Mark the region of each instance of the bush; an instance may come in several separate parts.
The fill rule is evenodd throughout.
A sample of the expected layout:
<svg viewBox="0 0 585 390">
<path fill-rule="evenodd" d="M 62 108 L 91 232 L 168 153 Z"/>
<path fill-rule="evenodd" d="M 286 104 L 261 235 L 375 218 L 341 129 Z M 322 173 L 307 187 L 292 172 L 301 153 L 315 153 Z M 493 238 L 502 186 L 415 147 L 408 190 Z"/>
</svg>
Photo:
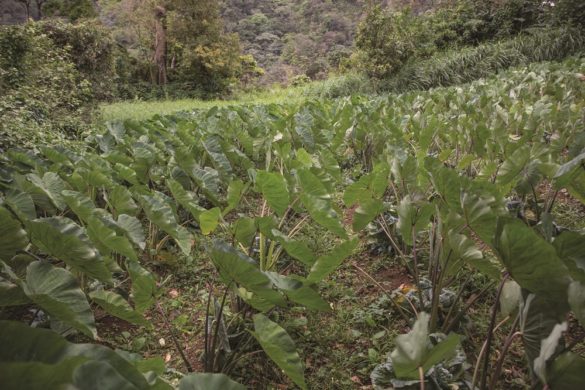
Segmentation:
<svg viewBox="0 0 585 390">
<path fill-rule="evenodd" d="M 396 12 L 376 6 L 369 10 L 364 20 L 359 26 L 356 38 L 356 46 L 361 53 L 354 57 L 360 60 L 360 65 L 370 76 L 383 79 L 397 74 L 404 65 L 417 59 L 426 59 L 441 51 L 478 45 L 487 42 L 515 36 L 531 28 L 553 24 L 551 7 L 541 0 L 461 0 L 419 15 L 414 15 L 407 9 Z M 566 20 L 567 16 L 558 16 L 557 20 Z M 581 6 L 570 6 L 571 10 Z M 577 0 L 564 0 L 568 3 Z"/>
<path fill-rule="evenodd" d="M 422 90 L 465 83 L 481 78 L 487 77 L 510 67 L 524 65 L 535 62 L 560 60 L 572 55 L 577 55 L 585 51 L 585 34 L 578 29 L 565 27 L 557 29 L 537 29 L 514 38 L 494 43 L 488 43 L 462 50 L 451 50 L 425 61 L 413 61 L 403 67 L 399 73 L 385 81 L 382 86 L 383 90 L 400 92 L 411 90 Z"/>
<path fill-rule="evenodd" d="M 311 78 L 305 74 L 301 74 L 301 75 L 294 76 L 290 81 L 289 85 L 293 87 L 302 86 L 300 85 L 305 85 L 311 82 Z"/>
<path fill-rule="evenodd" d="M 582 0 L 557 0 L 553 9 L 553 16 L 555 24 L 560 24 L 569 23 L 577 27 L 585 28 L 585 2 Z"/>
<path fill-rule="evenodd" d="M 56 20 L 54 21 L 42 22 L 38 24 L 39 31 L 47 35 L 57 47 L 66 49 L 70 59 L 83 77 L 90 82 L 94 97 L 97 101 L 112 100 L 120 95 L 117 85 L 126 83 L 130 77 L 129 64 L 124 51 L 118 47 L 107 30 L 95 21 L 89 21 L 73 24 Z"/>
<path fill-rule="evenodd" d="M 370 94 L 375 92 L 375 88 L 372 82 L 365 74 L 353 73 L 350 73 L 339 76 L 329 77 L 327 80 L 309 83 L 303 89 L 302 94 L 307 97 L 324 98 L 334 98 L 359 94 Z"/>
<path fill-rule="evenodd" d="M 62 142 L 64 138 L 74 138 L 84 129 L 85 125 L 92 117 L 94 105 L 94 97 L 91 84 L 78 70 L 72 60 L 68 48 L 58 47 L 50 37 L 43 33 L 40 24 L 31 23 L 21 26 L 0 27 L 0 86 L 2 90 L 2 96 L 0 100 L 0 149 L 6 149 L 16 145 L 33 147 L 39 140 Z"/>
</svg>

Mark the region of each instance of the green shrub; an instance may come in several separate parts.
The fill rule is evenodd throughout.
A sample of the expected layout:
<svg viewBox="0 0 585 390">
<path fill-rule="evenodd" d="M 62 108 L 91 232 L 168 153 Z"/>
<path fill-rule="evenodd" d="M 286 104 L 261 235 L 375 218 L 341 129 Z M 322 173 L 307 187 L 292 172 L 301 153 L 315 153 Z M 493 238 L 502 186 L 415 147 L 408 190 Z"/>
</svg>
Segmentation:
<svg viewBox="0 0 585 390">
<path fill-rule="evenodd" d="M 558 24 L 570 23 L 578 27 L 585 28 L 585 2 L 581 0 L 560 0 L 555 2 L 555 7 L 554 5 L 553 12 L 554 22 Z"/>
<path fill-rule="evenodd" d="M 414 15 L 407 8 L 398 12 L 376 6 L 369 9 L 357 32 L 356 45 L 358 52 L 354 57 L 357 61 L 357 67 L 363 69 L 372 77 L 383 79 L 395 75 L 401 71 L 402 67 L 417 60 L 424 60 L 442 51 L 480 45 L 487 42 L 510 38 L 533 28 L 553 25 L 562 26 L 581 23 L 585 18 L 585 6 L 581 0 L 564 0 L 553 6 L 540 0 L 459 0 L 419 15 Z"/>
<path fill-rule="evenodd" d="M 331 77 L 323 81 L 313 82 L 304 86 L 302 92 L 303 96 L 319 98 L 334 98 L 359 94 L 370 94 L 375 92 L 375 88 L 373 82 L 365 74 L 355 73 L 350 73 L 342 75 Z"/>
<path fill-rule="evenodd" d="M 126 81 L 130 76 L 124 72 L 129 65 L 119 61 L 124 59 L 125 53 L 116 44 L 112 38 L 109 31 L 95 21 L 88 21 L 74 24 L 51 20 L 39 23 L 38 27 L 41 33 L 46 34 L 53 42 L 56 47 L 66 49 L 70 59 L 82 76 L 90 82 L 95 99 L 100 101 L 111 100 L 119 95 L 117 85 Z"/>
<path fill-rule="evenodd" d="M 78 70 L 72 61 L 68 48 L 58 47 L 50 37 L 42 32 L 40 24 L 31 23 L 26 25 L 5 27 L 0 27 L 0 85 L 1 89 L 0 108 L 0 148 L 5 149 L 18 145 L 32 147 L 40 140 L 61 142 L 65 138 L 73 138 L 81 132 L 92 115 L 94 98 L 91 83 Z"/>
<path fill-rule="evenodd" d="M 311 82 L 311 78 L 306 75 L 302 74 L 303 75 L 298 75 L 294 77 L 290 80 L 290 86 L 295 87 L 303 85 L 305 85 Z"/>
<path fill-rule="evenodd" d="M 413 61 L 403 67 L 399 73 L 385 81 L 382 86 L 382 90 L 397 91 L 421 90 L 470 82 L 477 79 L 487 77 L 510 67 L 524 65 L 534 62 L 561 60 L 569 56 L 581 53 L 585 50 L 585 35 L 580 30 L 572 28 L 561 28 L 557 29 L 538 29 L 511 39 L 505 40 L 495 43 L 487 43 L 471 48 L 448 51 L 425 61 Z"/>
</svg>

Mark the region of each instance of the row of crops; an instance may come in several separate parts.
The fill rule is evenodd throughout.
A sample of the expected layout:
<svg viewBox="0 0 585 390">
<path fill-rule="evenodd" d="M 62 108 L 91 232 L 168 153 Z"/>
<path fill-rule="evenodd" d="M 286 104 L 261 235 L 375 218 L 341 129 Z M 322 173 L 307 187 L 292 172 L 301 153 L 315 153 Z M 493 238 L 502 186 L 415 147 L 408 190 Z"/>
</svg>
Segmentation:
<svg viewBox="0 0 585 390">
<path fill-rule="evenodd" d="M 536 65 L 461 87 L 373 98 L 355 97 L 290 105 L 239 106 L 161 117 L 142 122 L 114 123 L 88 137 L 86 147 L 41 146 L 35 151 L 9 150 L 0 160 L 0 307 L 17 321 L 0 321 L 0 388 L 50 388 L 69 383 L 79 388 L 169 388 L 160 359 L 145 359 L 92 343 L 75 345 L 63 337 L 74 333 L 99 342 L 94 312 L 98 309 L 137 326 L 153 327 L 144 315 L 156 309 L 162 281 L 149 267 L 163 257 L 193 257 L 200 245 L 225 286 L 208 297 L 202 361 L 206 373 L 229 373 L 238 362 L 238 349 L 255 342 L 298 387 L 307 388 L 302 360 L 288 331 L 278 322 L 284 312 L 299 307 L 317 311 L 332 310 L 319 293 L 319 285 L 356 251 L 370 230 L 378 230 L 390 253 L 414 277 L 416 289 L 395 303 L 394 312 L 414 322 L 411 333 L 397 337 L 395 352 L 372 373 L 373 384 L 381 388 L 444 388 L 456 382 L 461 388 L 496 389 L 506 350 L 502 351 L 496 366 L 488 365 L 494 346 L 488 332 L 476 371 L 462 369 L 458 321 L 468 308 L 459 292 L 446 309 L 442 297 L 447 285 L 463 285 L 471 270 L 493 280 L 503 314 L 494 306 L 491 330 L 501 314 L 515 318 L 513 337 L 522 338 L 528 366 L 538 386 L 553 389 L 582 388 L 585 359 L 563 343 L 569 313 L 585 325 L 585 235 L 559 226 L 554 219 L 559 193 L 585 204 L 585 81 L 585 61 L 574 59 L 562 64 Z M 222 374 L 189 374 L 180 381 L 180 388 L 242 388 Z M 316 249 L 300 238 L 307 227 L 317 226 L 332 245 Z M 47 317 L 50 330 L 32 326 L 41 312 Z"/>
</svg>

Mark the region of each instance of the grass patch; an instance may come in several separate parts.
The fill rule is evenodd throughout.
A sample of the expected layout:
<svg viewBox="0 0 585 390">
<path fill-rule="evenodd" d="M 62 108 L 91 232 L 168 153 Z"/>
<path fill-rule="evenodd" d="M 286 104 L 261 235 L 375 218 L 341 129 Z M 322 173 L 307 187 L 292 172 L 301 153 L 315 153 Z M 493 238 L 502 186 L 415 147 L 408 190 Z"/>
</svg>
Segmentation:
<svg viewBox="0 0 585 390">
<path fill-rule="evenodd" d="M 203 109 L 209 109 L 216 106 L 228 106 L 254 104 L 293 103 L 300 102 L 308 98 L 333 98 L 351 95 L 358 93 L 365 94 L 373 92 L 373 88 L 366 76 L 357 74 L 348 74 L 332 77 L 326 80 L 316 81 L 293 87 L 284 87 L 276 86 L 266 90 L 243 92 L 235 94 L 229 99 L 202 100 L 198 99 L 163 100 L 147 101 L 137 100 L 104 104 L 100 105 L 100 118 L 104 121 L 127 120 L 125 119 L 143 120 L 148 119 L 155 115 L 166 115 L 182 111 L 189 111 Z"/>
<path fill-rule="evenodd" d="M 143 120 L 148 119 L 155 115 L 166 115 L 181 111 L 189 111 L 201 109 L 209 109 L 216 106 L 224 106 L 248 104 L 262 104 L 281 103 L 285 101 L 297 101 L 303 99 L 303 95 L 299 93 L 300 88 L 276 88 L 268 91 L 258 92 L 251 92 L 239 95 L 232 99 L 224 100 L 219 99 L 213 100 L 188 99 L 174 100 L 150 101 L 125 101 L 101 105 L 100 108 L 101 119 L 105 121 L 122 120 L 130 119 L 139 120 Z"/>
</svg>

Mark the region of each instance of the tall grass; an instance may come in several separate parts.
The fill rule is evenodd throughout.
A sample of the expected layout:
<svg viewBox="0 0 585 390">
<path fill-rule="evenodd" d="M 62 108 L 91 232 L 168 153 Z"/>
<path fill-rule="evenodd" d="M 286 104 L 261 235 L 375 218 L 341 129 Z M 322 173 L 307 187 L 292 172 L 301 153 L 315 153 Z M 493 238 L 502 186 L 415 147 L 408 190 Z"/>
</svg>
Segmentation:
<svg viewBox="0 0 585 390">
<path fill-rule="evenodd" d="M 450 51 L 434 56 L 430 59 L 417 62 L 412 62 L 404 66 L 398 74 L 384 82 L 381 87 L 384 91 L 401 92 L 412 90 L 424 90 L 436 87 L 456 85 L 487 77 L 510 67 L 525 65 L 536 62 L 561 60 L 569 56 L 585 53 L 585 34 L 578 30 L 570 28 L 560 28 L 558 29 L 536 29 L 514 38 L 494 43 L 487 43 L 475 47 Z"/>
<path fill-rule="evenodd" d="M 104 104 L 100 106 L 101 119 L 106 121 L 132 119 L 139 120 L 147 119 L 157 114 L 162 115 L 183 111 L 191 111 L 201 109 L 208 109 L 215 106 L 222 106 L 248 104 L 266 104 L 287 102 L 291 103 L 298 102 L 307 98 L 333 98 L 357 94 L 368 94 L 373 92 L 373 87 L 367 76 L 358 74 L 348 74 L 332 77 L 326 80 L 317 81 L 294 87 L 284 87 L 276 86 L 265 90 L 236 93 L 230 99 L 222 100 L 209 100 L 191 99 L 147 101 L 135 100 Z"/>
</svg>

